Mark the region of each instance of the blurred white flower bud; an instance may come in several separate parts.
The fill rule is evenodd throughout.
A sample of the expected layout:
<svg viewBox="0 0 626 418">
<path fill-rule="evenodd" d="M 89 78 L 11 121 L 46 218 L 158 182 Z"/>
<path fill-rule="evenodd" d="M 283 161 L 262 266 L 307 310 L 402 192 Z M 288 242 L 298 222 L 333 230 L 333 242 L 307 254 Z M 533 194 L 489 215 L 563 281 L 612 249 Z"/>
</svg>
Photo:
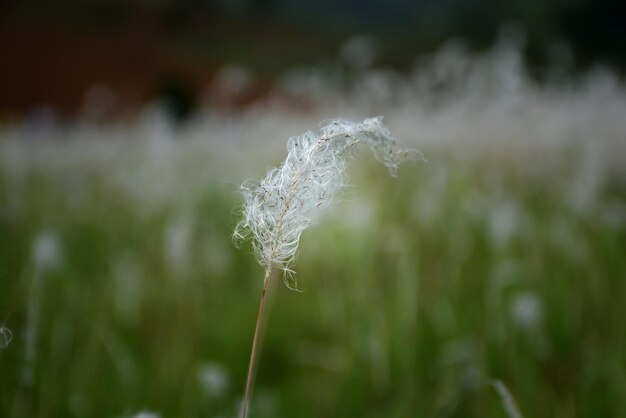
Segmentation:
<svg viewBox="0 0 626 418">
<path fill-rule="evenodd" d="M 521 292 L 516 295 L 511 304 L 511 314 L 513 319 L 521 328 L 529 330 L 536 329 L 536 328 L 541 320 L 542 312 L 541 302 L 538 296 L 533 293 L 527 292 Z"/>
<path fill-rule="evenodd" d="M 32 248 L 32 259 L 37 269 L 41 271 L 46 271 L 58 268 L 62 262 L 62 249 L 60 241 L 56 233 L 50 230 L 43 230 L 37 235 Z"/>
<path fill-rule="evenodd" d="M 198 371 L 198 379 L 201 387 L 204 392 L 211 397 L 218 398 L 225 394 L 230 384 L 230 380 L 226 369 L 218 364 L 212 363 L 206 363 L 201 365 Z"/>
</svg>

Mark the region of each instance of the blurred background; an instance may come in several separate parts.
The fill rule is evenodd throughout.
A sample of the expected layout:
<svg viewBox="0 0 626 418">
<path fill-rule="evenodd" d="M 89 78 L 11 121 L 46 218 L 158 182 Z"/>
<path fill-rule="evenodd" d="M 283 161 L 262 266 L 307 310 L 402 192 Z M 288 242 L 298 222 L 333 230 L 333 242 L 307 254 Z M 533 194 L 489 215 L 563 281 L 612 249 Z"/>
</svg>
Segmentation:
<svg viewBox="0 0 626 418">
<path fill-rule="evenodd" d="M 247 178 L 258 178 L 284 158 L 287 138 L 317 128 L 322 120 L 339 117 L 354 120 L 379 115 L 402 144 L 422 150 L 429 163 L 406 163 L 395 179 L 365 151 L 349 169 L 350 185 L 324 222 L 305 232 L 295 269 L 301 294 L 277 281 L 250 417 L 508 417 L 501 390 L 504 386 L 525 417 L 626 417 L 626 163 L 626 29 L 621 8 L 610 1 L 366 0 L 357 1 L 247 0 L 202 1 L 0 0 L 0 417 L 236 417 L 242 394 L 263 274 L 249 246 L 236 249 L 230 239 L 241 202 L 238 185 Z"/>
</svg>

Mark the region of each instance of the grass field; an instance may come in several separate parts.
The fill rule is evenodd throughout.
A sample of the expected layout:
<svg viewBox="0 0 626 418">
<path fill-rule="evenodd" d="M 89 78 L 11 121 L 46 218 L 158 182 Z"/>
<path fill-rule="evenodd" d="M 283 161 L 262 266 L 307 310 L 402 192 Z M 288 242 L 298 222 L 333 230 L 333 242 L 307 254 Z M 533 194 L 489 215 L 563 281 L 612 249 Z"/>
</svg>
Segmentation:
<svg viewBox="0 0 626 418">
<path fill-rule="evenodd" d="M 305 233 L 295 268 L 301 293 L 290 291 L 277 280 L 250 417 L 506 417 L 493 383 L 497 378 L 505 384 L 525 417 L 626 417 L 626 250 L 625 89 L 619 82 L 601 77 L 567 88 L 538 87 L 523 80 L 513 93 L 508 83 L 478 98 L 466 90 L 435 104 L 429 96 L 411 101 L 410 96 L 384 95 L 350 108 L 349 103 L 364 92 L 358 89 L 305 116 L 270 107 L 241 115 L 207 116 L 191 128 L 172 128 L 159 117 L 115 126 L 81 126 L 29 134 L 21 127 L 4 127 L 0 153 L 0 325 L 11 330 L 13 338 L 0 353 L 0 417 L 131 417 L 143 411 L 162 417 L 234 417 L 241 399 L 263 274 L 249 247 L 235 248 L 230 239 L 241 201 L 237 185 L 246 177 L 258 177 L 282 159 L 286 138 L 312 128 L 325 116 L 385 114 L 391 131 L 406 144 L 420 147 L 430 162 L 406 164 L 395 179 L 364 153 L 350 172 L 350 187 L 325 222 Z M 373 74 L 364 85 L 379 87 Z"/>
</svg>

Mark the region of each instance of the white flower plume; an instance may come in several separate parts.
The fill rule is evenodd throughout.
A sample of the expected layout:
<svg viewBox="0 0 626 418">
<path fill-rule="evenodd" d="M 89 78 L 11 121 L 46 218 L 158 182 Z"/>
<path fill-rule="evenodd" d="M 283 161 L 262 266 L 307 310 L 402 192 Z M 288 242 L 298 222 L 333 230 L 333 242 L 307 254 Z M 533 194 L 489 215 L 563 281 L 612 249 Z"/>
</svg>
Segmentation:
<svg viewBox="0 0 626 418">
<path fill-rule="evenodd" d="M 423 158 L 419 151 L 399 149 L 396 141 L 382 123 L 382 117 L 374 117 L 359 123 L 342 120 L 333 120 L 323 123 L 319 133 L 308 132 L 288 139 L 288 156 L 279 167 L 270 169 L 264 178 L 258 182 L 247 181 L 241 187 L 244 199 L 242 220 L 236 225 L 233 238 L 244 240 L 250 238 L 259 263 L 266 267 L 276 265 L 287 273 L 297 251 L 301 234 L 324 210 L 335 194 L 344 184 L 346 162 L 353 156 L 357 144 L 362 143 L 369 147 L 377 159 L 386 166 L 394 177 L 399 163 L 407 159 Z"/>
</svg>

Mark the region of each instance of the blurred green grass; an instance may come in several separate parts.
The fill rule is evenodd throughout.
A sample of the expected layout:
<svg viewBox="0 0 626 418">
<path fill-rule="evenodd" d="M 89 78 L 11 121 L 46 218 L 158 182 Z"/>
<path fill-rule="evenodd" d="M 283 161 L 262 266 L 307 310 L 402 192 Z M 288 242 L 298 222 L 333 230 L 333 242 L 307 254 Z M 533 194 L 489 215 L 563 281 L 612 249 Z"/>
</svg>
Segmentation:
<svg viewBox="0 0 626 418">
<path fill-rule="evenodd" d="M 505 417 L 499 398 L 489 382 L 502 379 L 527 417 L 626 417 L 626 303 L 626 227 L 622 212 L 626 203 L 623 184 L 609 177 L 587 200 L 576 175 L 580 161 L 569 153 L 531 161 L 523 155 L 460 151 L 425 150 L 431 163 L 403 167 L 397 179 L 388 177 L 384 168 L 365 162 L 353 167 L 350 189 L 324 223 L 306 232 L 295 268 L 302 293 L 293 292 L 277 283 L 253 400 L 251 417 Z M 158 176 L 147 176 L 133 193 L 114 185 L 112 170 L 78 165 L 71 169 L 35 167 L 16 180 L 5 170 L 0 178 L 2 196 L 0 282 L 0 319 L 15 337 L 0 354 L 0 416 L 42 417 L 128 417 L 144 409 L 168 417 L 235 417 L 244 382 L 263 273 L 247 246 L 237 250 L 229 239 L 240 201 L 233 184 L 216 180 L 225 176 L 193 176 L 203 162 L 194 165 L 182 164 L 171 184 L 181 183 L 181 190 L 145 207 L 139 193 L 150 183 L 168 182 Z M 28 363 L 24 337 L 35 328 L 32 383 L 23 377 Z"/>
</svg>

